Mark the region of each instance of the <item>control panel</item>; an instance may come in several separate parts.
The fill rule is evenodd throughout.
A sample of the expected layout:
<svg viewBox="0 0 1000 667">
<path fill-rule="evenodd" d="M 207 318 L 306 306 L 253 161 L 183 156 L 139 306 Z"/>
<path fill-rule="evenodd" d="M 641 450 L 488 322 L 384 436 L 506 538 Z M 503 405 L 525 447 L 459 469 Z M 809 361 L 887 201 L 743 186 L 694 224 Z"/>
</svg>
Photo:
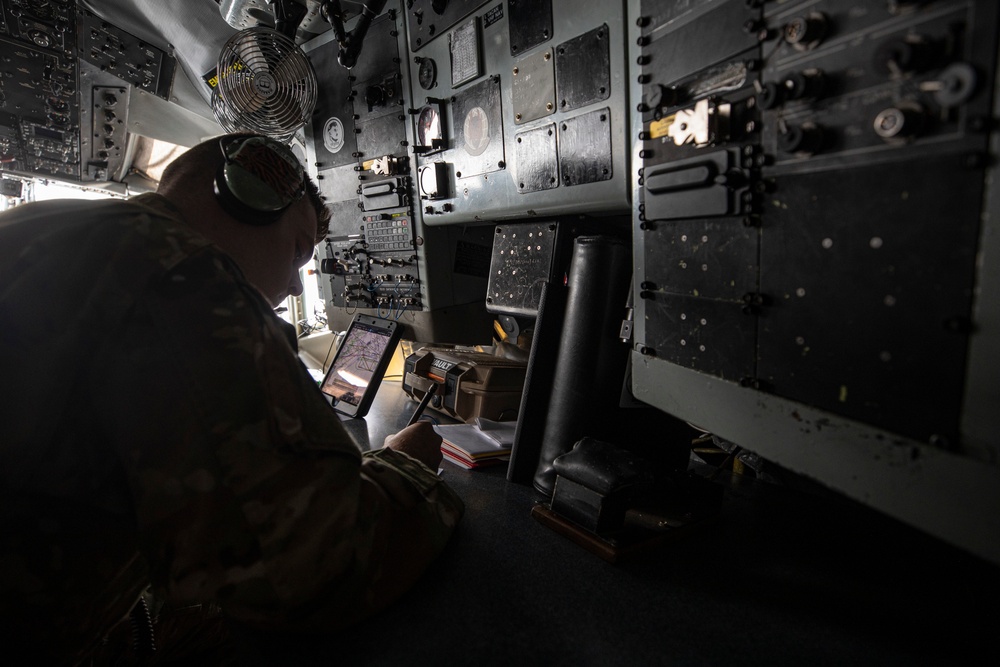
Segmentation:
<svg viewBox="0 0 1000 667">
<path fill-rule="evenodd" d="M 79 56 L 102 71 L 115 76 L 131 86 L 168 100 L 173 79 L 175 59 L 160 49 L 139 39 L 88 10 L 82 10 L 79 14 Z"/>
<path fill-rule="evenodd" d="M 80 157 L 79 136 L 81 123 L 78 99 L 78 69 L 75 44 L 76 6 L 72 0 L 0 0 L 0 168 L 6 171 L 76 180 L 80 174 Z"/>
<path fill-rule="evenodd" d="M 410 55 L 407 61 L 414 90 L 407 111 L 414 121 L 419 205 L 427 225 L 521 219 L 554 214 L 605 215 L 628 212 L 629 194 L 624 175 L 628 168 L 628 83 L 624 78 L 625 65 L 624 8 L 621 4 L 551 0 L 532 2 L 444 2 L 416 0 L 405 3 Z"/>
<path fill-rule="evenodd" d="M 321 84 L 316 112 L 307 130 L 310 160 L 333 212 L 330 240 L 321 249 L 321 283 L 329 313 L 348 315 L 353 308 L 366 308 L 385 317 L 425 312 L 466 302 L 482 315 L 496 222 L 536 224 L 556 216 L 595 216 L 616 227 L 629 210 L 629 151 L 624 6 L 551 0 L 530 3 L 410 0 L 387 3 L 384 12 L 372 22 L 356 65 L 348 70 L 340 65 L 338 42 L 327 33 L 304 45 Z M 447 288 L 427 283 L 436 276 Z M 488 323 L 482 330 L 488 341 L 492 327 Z"/>
<path fill-rule="evenodd" d="M 664 9 L 660 3 L 643 3 L 637 20 L 641 30 L 635 78 L 642 87 L 638 190 L 640 348 L 655 358 L 927 441 L 954 442 L 958 436 L 982 191 L 987 130 L 996 37 L 978 25 L 994 25 L 992 3 L 880 3 L 828 2 L 820 3 L 713 2 L 702 10 Z"/>
<path fill-rule="evenodd" d="M 176 66 L 173 56 L 138 39 L 71 0 L 0 0 L 0 169 L 28 176 L 47 176 L 65 181 L 101 182 L 111 180 L 123 166 L 126 148 L 130 92 L 135 88 L 168 99 Z"/>
<path fill-rule="evenodd" d="M 630 1 L 630 76 L 637 101 L 633 115 L 633 228 L 635 252 L 633 382 L 636 397 L 873 506 L 994 559 L 998 552 L 969 536 L 996 533 L 996 528 L 964 521 L 968 507 L 995 502 L 997 446 L 995 301 L 997 257 L 995 159 L 989 158 L 994 127 L 998 6 L 988 1 L 887 0 L 878 2 L 737 0 L 678 3 Z"/>
<path fill-rule="evenodd" d="M 411 112 L 410 71 L 403 65 L 407 55 L 405 14 L 389 2 L 386 11 L 372 21 L 356 64 L 348 70 L 338 63 L 339 47 L 331 31 L 303 45 L 320 82 L 316 109 L 306 131 L 310 167 L 332 212 L 329 237 L 318 248 L 319 285 L 332 328 L 347 322 L 358 310 L 409 324 L 418 339 L 461 341 L 463 336 L 487 343 L 492 331 L 481 300 L 486 288 L 492 237 L 490 228 L 433 229 L 426 226 L 419 194 L 419 182 L 431 178 L 419 170 L 414 154 L 414 116 Z M 440 175 L 441 188 L 449 187 L 446 175 Z"/>
</svg>

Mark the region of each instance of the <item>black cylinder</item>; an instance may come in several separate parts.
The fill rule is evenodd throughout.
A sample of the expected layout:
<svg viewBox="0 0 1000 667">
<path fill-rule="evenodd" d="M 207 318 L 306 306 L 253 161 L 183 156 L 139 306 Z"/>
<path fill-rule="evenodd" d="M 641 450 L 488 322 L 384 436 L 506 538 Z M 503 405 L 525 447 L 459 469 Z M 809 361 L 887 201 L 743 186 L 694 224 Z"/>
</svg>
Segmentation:
<svg viewBox="0 0 1000 667">
<path fill-rule="evenodd" d="M 550 496 L 556 479 L 552 464 L 556 457 L 571 450 L 574 443 L 585 435 L 601 439 L 616 426 L 603 410 L 618 407 L 630 348 L 619 339 L 620 326 L 625 314 L 631 283 L 631 245 L 627 240 L 606 236 L 581 236 L 575 240 L 569 269 L 566 310 L 553 379 L 553 383 L 539 460 L 533 483 L 540 492 Z"/>
</svg>

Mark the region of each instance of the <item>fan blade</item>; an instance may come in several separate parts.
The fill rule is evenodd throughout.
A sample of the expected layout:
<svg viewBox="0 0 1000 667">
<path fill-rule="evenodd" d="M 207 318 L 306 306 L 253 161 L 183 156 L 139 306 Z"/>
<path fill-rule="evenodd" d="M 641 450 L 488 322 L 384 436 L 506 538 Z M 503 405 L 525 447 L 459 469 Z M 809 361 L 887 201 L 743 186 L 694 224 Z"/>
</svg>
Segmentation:
<svg viewBox="0 0 1000 667">
<path fill-rule="evenodd" d="M 221 96 L 224 102 L 237 109 L 247 112 L 252 112 L 257 110 L 266 102 L 267 98 L 259 93 L 254 84 L 253 78 L 249 76 L 231 77 L 224 82 L 220 79 L 219 87 Z"/>
<path fill-rule="evenodd" d="M 316 103 L 317 89 L 316 77 L 308 57 L 287 37 L 271 29 L 258 27 L 239 32 L 228 41 L 220 54 L 218 69 L 220 75 L 217 90 L 219 99 L 217 104 L 213 95 L 213 108 L 220 123 L 226 126 L 222 119 L 241 128 L 260 132 L 274 137 L 291 135 L 308 120 Z"/>
<path fill-rule="evenodd" d="M 275 78 L 283 83 L 292 82 L 314 78 L 311 64 L 302 53 L 293 52 L 286 55 L 271 65 L 271 71 Z"/>
</svg>

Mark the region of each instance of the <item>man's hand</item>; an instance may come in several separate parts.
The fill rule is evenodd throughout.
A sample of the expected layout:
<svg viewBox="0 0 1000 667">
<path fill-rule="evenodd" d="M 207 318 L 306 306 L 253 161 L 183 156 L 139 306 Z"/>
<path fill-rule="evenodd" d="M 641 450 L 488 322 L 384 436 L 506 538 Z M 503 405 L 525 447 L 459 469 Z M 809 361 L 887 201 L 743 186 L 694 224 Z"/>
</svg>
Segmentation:
<svg viewBox="0 0 1000 667">
<path fill-rule="evenodd" d="M 384 446 L 408 455 L 427 465 L 432 471 L 436 473 L 442 460 L 441 447 L 442 438 L 434 430 L 430 422 L 426 421 L 419 421 L 388 437 L 384 441 Z"/>
</svg>

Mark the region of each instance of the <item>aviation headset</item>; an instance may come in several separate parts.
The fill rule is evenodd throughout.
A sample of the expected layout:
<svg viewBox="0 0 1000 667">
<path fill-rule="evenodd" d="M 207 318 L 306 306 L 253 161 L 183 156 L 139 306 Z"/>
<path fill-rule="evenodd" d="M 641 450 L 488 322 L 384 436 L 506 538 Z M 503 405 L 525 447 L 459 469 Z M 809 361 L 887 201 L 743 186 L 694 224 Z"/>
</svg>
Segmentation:
<svg viewBox="0 0 1000 667">
<path fill-rule="evenodd" d="M 217 172 L 214 183 L 214 191 L 217 199 L 224 210 L 235 218 L 252 225 L 266 225 L 277 221 L 285 211 L 304 195 L 306 187 L 306 176 L 304 168 L 294 154 L 284 145 L 268 137 L 259 135 L 240 135 L 221 138 L 219 143 L 224 159 Z"/>
</svg>

